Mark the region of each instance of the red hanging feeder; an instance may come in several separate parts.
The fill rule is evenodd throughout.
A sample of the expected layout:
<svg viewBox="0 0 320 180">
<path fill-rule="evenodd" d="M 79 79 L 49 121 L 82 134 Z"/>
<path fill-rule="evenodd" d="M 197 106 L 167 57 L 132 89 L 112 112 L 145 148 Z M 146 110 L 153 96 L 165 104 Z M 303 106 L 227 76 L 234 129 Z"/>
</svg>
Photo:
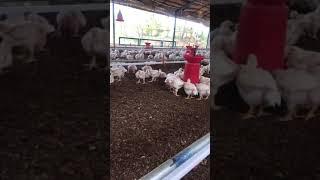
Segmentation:
<svg viewBox="0 0 320 180">
<path fill-rule="evenodd" d="M 258 66 L 266 70 L 271 70 L 280 69 L 284 68 L 284 51 L 286 36 L 286 30 L 288 14 L 288 8 L 285 4 L 285 0 L 248 0 L 248 3 L 241 9 L 240 23 L 234 55 L 234 61 L 239 64 L 245 64 L 248 56 L 251 53 L 256 54 L 258 61 Z"/>
<path fill-rule="evenodd" d="M 193 82 L 194 84 L 199 83 L 200 79 L 199 80 L 200 70 L 200 63 L 204 58 L 203 56 L 197 55 L 196 56 L 196 52 L 198 48 L 198 46 L 193 47 L 191 46 L 186 46 L 187 48 L 186 52 L 184 55 L 184 57 L 187 62 L 185 65 L 184 74 L 184 81 L 187 81 L 189 78 L 192 84 Z"/>
<path fill-rule="evenodd" d="M 123 22 L 124 21 L 121 11 L 119 9 L 119 12 L 118 12 L 116 21 Z"/>
<path fill-rule="evenodd" d="M 146 49 L 151 49 L 151 47 L 152 47 L 150 42 L 146 42 L 145 45 L 146 43 L 145 48 Z"/>
</svg>

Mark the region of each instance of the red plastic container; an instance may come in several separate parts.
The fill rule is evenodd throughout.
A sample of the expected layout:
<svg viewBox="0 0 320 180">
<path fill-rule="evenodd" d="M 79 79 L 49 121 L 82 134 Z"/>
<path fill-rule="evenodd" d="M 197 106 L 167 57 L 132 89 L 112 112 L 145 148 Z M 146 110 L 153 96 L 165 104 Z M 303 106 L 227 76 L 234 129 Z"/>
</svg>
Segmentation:
<svg viewBox="0 0 320 180">
<path fill-rule="evenodd" d="M 193 84 L 199 83 L 200 79 L 199 80 L 200 67 L 200 63 L 187 63 L 185 64 L 184 75 L 184 79 L 182 80 L 187 81 L 189 78 L 191 81 L 191 83 L 195 83 Z"/>
<path fill-rule="evenodd" d="M 258 66 L 264 69 L 269 70 L 281 69 L 284 68 L 284 51 L 286 40 L 286 33 L 288 14 L 288 9 L 285 4 L 286 0 L 249 0 L 247 4 L 243 8 L 241 12 L 239 28 L 235 50 L 233 59 L 236 63 L 241 64 L 245 64 L 247 60 L 248 55 L 252 53 L 256 55 L 258 59 Z"/>
<path fill-rule="evenodd" d="M 144 44 L 146 44 L 145 49 L 150 49 L 151 47 L 151 43 L 147 42 Z"/>
<path fill-rule="evenodd" d="M 203 56 L 195 55 L 196 53 L 197 47 L 193 48 L 192 46 L 187 46 L 187 50 L 185 54 L 184 53 L 184 57 L 187 62 L 185 65 L 184 74 L 184 81 L 187 81 L 189 78 L 192 84 L 193 82 L 194 84 L 199 83 L 200 79 L 199 80 L 200 67 L 200 63 L 204 58 Z"/>
</svg>

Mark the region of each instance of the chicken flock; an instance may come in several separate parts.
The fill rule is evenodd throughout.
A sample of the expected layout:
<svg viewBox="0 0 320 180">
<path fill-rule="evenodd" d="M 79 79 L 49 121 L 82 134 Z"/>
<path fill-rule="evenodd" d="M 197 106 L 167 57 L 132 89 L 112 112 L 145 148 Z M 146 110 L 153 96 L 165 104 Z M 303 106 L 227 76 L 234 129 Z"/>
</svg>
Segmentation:
<svg viewBox="0 0 320 180">
<path fill-rule="evenodd" d="M 131 49 L 132 50 L 118 48 L 116 49 L 112 49 L 110 52 L 110 56 L 111 60 L 117 61 L 122 59 L 127 60 L 148 60 L 165 61 L 169 60 L 170 61 L 182 61 L 184 60 L 183 55 L 186 51 L 182 49 L 168 49 L 170 50 L 162 49 L 164 50 L 158 49 L 154 49 L 150 50 L 146 49 L 135 49 L 137 50 Z M 204 56 L 205 60 L 210 58 L 210 51 L 208 50 L 202 50 L 202 49 L 197 51 L 198 56 L 199 55 Z"/>
<path fill-rule="evenodd" d="M 110 84 L 114 83 L 116 80 L 120 81 L 124 77 L 126 73 L 134 73 L 137 80 L 138 78 L 137 84 L 146 84 L 146 78 L 151 80 L 147 82 L 156 82 L 159 78 L 164 79 L 165 83 L 169 89 L 174 95 L 179 96 L 178 92 L 182 87 L 186 93 L 187 97 L 186 99 L 190 99 L 195 96 L 199 96 L 198 100 L 208 99 L 210 92 L 210 78 L 202 76 L 206 74 L 210 74 L 210 64 L 205 66 L 202 65 L 200 71 L 200 83 L 196 84 L 191 83 L 189 78 L 186 82 L 183 81 L 184 73 L 183 69 L 181 68 L 176 71 L 172 73 L 167 74 L 160 69 L 157 70 L 152 68 L 150 65 L 146 64 L 139 71 L 136 65 L 128 65 L 127 69 L 121 65 L 115 65 L 110 68 Z"/>
<path fill-rule="evenodd" d="M 0 21 L 0 72 L 4 72 L 9 67 L 14 65 L 14 59 L 15 55 L 12 50 L 16 47 L 22 47 L 26 49 L 30 55 L 30 56 L 19 61 L 26 63 L 35 61 L 34 54 L 38 52 L 44 51 L 47 43 L 47 36 L 52 33 L 61 36 L 79 36 L 80 31 L 87 25 L 86 19 L 82 12 L 77 10 L 70 10 L 68 11 L 62 11 L 58 13 L 56 17 L 57 27 L 50 24 L 46 18 L 35 13 L 29 12 L 19 16 L 7 17 Z M 92 27 L 82 38 L 82 47 L 92 58 L 91 63 L 89 63 L 89 68 L 92 69 L 96 66 L 96 57 L 99 56 L 105 57 L 107 51 L 105 40 L 108 38 L 109 34 L 107 30 L 99 27 Z M 102 18 L 100 22 L 102 27 L 105 27 L 108 18 Z"/>
<path fill-rule="evenodd" d="M 280 118 L 281 121 L 288 121 L 298 117 L 298 113 L 301 108 L 308 110 L 306 115 L 302 116 L 305 120 L 309 120 L 315 117 L 320 104 L 320 53 L 307 50 L 301 48 L 296 45 L 301 37 L 307 36 L 317 39 L 320 27 L 320 6 L 316 10 L 307 14 L 299 14 L 295 11 L 291 11 L 288 19 L 287 36 L 287 44 L 284 50 L 285 54 L 285 61 L 288 68 L 270 72 L 258 67 L 256 54 L 249 54 L 247 60 L 247 64 L 243 65 L 235 64 L 232 60 L 232 54 L 235 43 L 237 31 L 235 24 L 228 20 L 222 23 L 216 30 L 211 32 L 211 45 L 213 52 L 213 70 L 212 74 L 213 82 L 211 85 L 213 92 L 213 98 L 216 94 L 221 86 L 234 80 L 239 93 L 242 98 L 250 107 L 248 112 L 244 114 L 243 119 L 259 117 L 268 114 L 264 111 L 264 107 L 271 107 L 276 108 L 280 107 L 282 100 L 285 102 L 288 110 L 285 116 Z M 222 108 L 215 104 L 214 97 L 211 105 L 217 109 Z"/>
</svg>

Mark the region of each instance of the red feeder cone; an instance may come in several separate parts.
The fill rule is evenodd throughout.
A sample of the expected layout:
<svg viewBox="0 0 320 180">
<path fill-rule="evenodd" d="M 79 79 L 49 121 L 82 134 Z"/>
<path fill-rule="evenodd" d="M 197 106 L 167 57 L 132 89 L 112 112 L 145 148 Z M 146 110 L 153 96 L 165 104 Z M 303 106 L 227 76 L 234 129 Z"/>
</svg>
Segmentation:
<svg viewBox="0 0 320 180">
<path fill-rule="evenodd" d="M 281 69 L 284 68 L 284 51 L 286 40 L 286 33 L 288 14 L 288 9 L 285 4 L 286 0 L 248 0 L 248 2 L 243 8 L 241 12 L 239 28 L 235 50 L 233 59 L 236 63 L 241 64 L 245 64 L 247 60 L 248 55 L 252 53 L 256 55 L 258 59 L 258 66 L 264 69 L 269 70 Z"/>
<path fill-rule="evenodd" d="M 145 44 L 145 49 L 150 49 L 151 47 L 151 43 L 147 42 Z"/>
<path fill-rule="evenodd" d="M 121 11 L 119 9 L 119 13 L 118 11 L 116 22 L 117 21 L 123 22 L 124 21 Z"/>
</svg>

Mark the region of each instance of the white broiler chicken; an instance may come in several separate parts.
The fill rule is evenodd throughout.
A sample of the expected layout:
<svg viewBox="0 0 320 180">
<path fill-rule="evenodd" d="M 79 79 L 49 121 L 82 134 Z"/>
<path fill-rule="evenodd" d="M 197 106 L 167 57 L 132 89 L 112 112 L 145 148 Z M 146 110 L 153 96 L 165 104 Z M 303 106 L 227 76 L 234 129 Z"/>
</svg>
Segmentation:
<svg viewBox="0 0 320 180">
<path fill-rule="evenodd" d="M 166 78 L 167 76 L 168 75 L 164 72 L 160 72 L 160 76 L 158 77 L 162 78 Z"/>
<path fill-rule="evenodd" d="M 153 59 L 153 55 L 149 54 L 151 55 L 148 55 L 148 59 Z"/>
<path fill-rule="evenodd" d="M 184 72 L 183 68 L 179 68 L 178 70 L 174 72 L 174 76 L 175 75 L 181 79 L 185 78 L 184 77 Z"/>
<path fill-rule="evenodd" d="M 307 69 L 312 68 L 316 66 L 320 65 L 320 53 L 318 52 L 317 52 L 306 50 L 303 49 L 295 46 L 289 46 L 287 56 L 287 63 L 288 67 L 297 68 L 301 67 L 302 66 L 306 66 Z"/>
<path fill-rule="evenodd" d="M 144 66 L 140 69 L 146 72 L 148 70 L 152 70 L 152 67 L 148 65 L 146 65 Z"/>
<path fill-rule="evenodd" d="M 65 34 L 68 36 L 78 36 L 80 32 L 80 29 L 86 26 L 87 22 L 85 17 L 81 11 L 77 10 L 70 10 L 68 11 L 62 11 L 58 13 L 56 19 L 58 26 L 58 30 L 60 34 Z"/>
<path fill-rule="evenodd" d="M 207 84 L 205 85 L 210 85 L 210 78 L 202 76 L 200 78 L 200 83 Z"/>
<path fill-rule="evenodd" d="M 236 64 L 229 58 L 226 55 L 223 50 L 217 49 L 214 51 L 213 62 L 213 68 L 212 75 L 213 81 L 212 85 L 213 91 L 213 106 L 215 109 L 219 109 L 220 107 L 215 104 L 214 97 L 218 91 L 221 86 L 234 80 L 236 76 L 239 69 L 238 65 Z"/>
<path fill-rule="evenodd" d="M 193 97 L 191 96 L 195 96 L 198 95 L 198 92 L 196 87 L 195 84 L 191 83 L 191 81 L 189 78 L 186 83 L 185 81 L 183 88 L 184 86 L 184 90 L 187 95 L 187 98 L 185 99 L 189 99 Z"/>
<path fill-rule="evenodd" d="M 82 45 L 83 48 L 88 55 L 92 56 L 92 58 L 90 64 L 85 65 L 88 66 L 90 70 L 97 67 L 97 61 L 96 63 L 97 56 L 101 56 L 101 57 L 105 56 L 105 52 L 107 51 L 106 42 L 105 40 L 107 39 L 109 35 L 107 31 L 103 29 L 97 27 L 93 27 L 84 35 L 81 41 Z"/>
<path fill-rule="evenodd" d="M 205 97 L 207 97 L 204 99 L 208 99 L 208 98 L 210 94 L 210 86 L 208 84 L 200 83 L 198 84 L 196 84 L 197 89 L 199 94 L 199 99 L 197 100 L 202 100 L 204 96 Z"/>
<path fill-rule="evenodd" d="M 121 82 L 121 80 L 124 76 L 127 71 L 125 68 L 120 66 L 121 67 L 113 67 L 110 69 L 112 74 L 113 74 L 114 78 L 115 78 L 117 77 L 119 82 L 120 80 Z"/>
<path fill-rule="evenodd" d="M 184 86 L 184 81 L 182 81 L 178 76 L 177 78 L 174 74 L 173 77 L 171 74 L 168 78 L 168 75 L 167 78 L 165 82 L 167 83 L 165 84 L 169 84 L 170 88 L 173 89 L 173 94 L 174 92 L 175 96 L 180 96 L 177 94 L 179 90 L 180 89 Z"/>
<path fill-rule="evenodd" d="M 280 120 L 284 121 L 288 121 L 293 119 L 296 115 L 297 110 L 298 106 L 305 105 L 309 104 L 311 101 L 310 96 L 313 91 L 317 89 L 318 85 L 317 81 L 311 74 L 306 71 L 302 69 L 289 69 L 285 70 L 278 70 L 274 72 L 274 75 L 278 84 L 278 85 L 281 90 L 282 95 L 287 104 L 288 111 L 287 115 L 283 118 Z"/>
<path fill-rule="evenodd" d="M 136 65 L 128 65 L 128 70 L 129 74 L 130 72 L 135 73 L 138 69 Z"/>
<path fill-rule="evenodd" d="M 11 37 L 4 33 L 0 32 L 0 73 L 3 73 L 4 70 L 3 69 L 11 66 L 13 63 L 11 51 L 13 45 L 13 41 L 14 41 Z"/>
<path fill-rule="evenodd" d="M 148 69 L 146 72 L 147 75 L 148 73 L 148 77 L 152 77 L 152 79 L 148 82 L 153 82 L 157 80 L 157 78 L 159 78 L 162 71 L 160 70 L 162 69 L 156 70 L 152 70 Z"/>
<path fill-rule="evenodd" d="M 249 110 L 247 114 L 242 118 L 247 119 L 255 116 L 253 114 L 256 107 L 259 107 L 258 117 L 259 116 L 263 115 L 263 106 L 270 106 L 275 107 L 281 105 L 281 95 L 276 82 L 271 73 L 260 68 L 257 68 L 257 59 L 255 55 L 251 54 L 248 57 L 247 64 L 242 67 L 239 72 L 236 80 L 236 84 L 239 92 L 244 101 L 250 106 Z"/>
<path fill-rule="evenodd" d="M 134 60 L 134 56 L 130 54 L 129 54 L 126 56 L 127 60 Z"/>
<path fill-rule="evenodd" d="M 222 22 L 218 28 L 214 30 L 212 34 L 214 37 L 219 36 L 228 36 L 232 35 L 233 31 L 232 29 L 234 28 L 232 28 L 234 25 L 234 23 L 229 20 L 225 20 L 227 21 Z"/>
<path fill-rule="evenodd" d="M 102 18 L 100 21 L 101 24 L 104 29 L 108 29 L 107 28 L 109 24 L 109 18 L 105 17 L 107 18 Z"/>
<path fill-rule="evenodd" d="M 138 70 L 135 74 L 136 78 L 138 79 L 137 84 L 139 84 L 142 79 L 143 83 L 144 84 L 145 84 L 146 74 L 146 72 L 141 70 Z"/>
<path fill-rule="evenodd" d="M 311 91 L 309 97 L 310 101 L 312 106 L 310 111 L 308 113 L 306 117 L 306 121 L 307 120 L 314 118 L 316 116 L 315 113 L 319 108 L 320 106 L 320 66 L 316 66 L 318 67 L 311 68 L 309 72 L 316 80 L 318 84 L 318 86 Z"/>
<path fill-rule="evenodd" d="M 49 33 L 49 30 L 47 25 L 37 23 L 27 22 L 16 25 L 12 26 L 11 27 L 7 34 L 14 39 L 15 46 L 21 46 L 27 48 L 31 56 L 29 58 L 26 62 L 31 62 L 35 61 L 34 56 L 36 51 L 41 51 L 45 45 L 46 43 L 47 34 Z"/>
<path fill-rule="evenodd" d="M 176 55 L 174 54 L 170 54 L 169 56 L 169 60 L 175 61 L 176 59 Z"/>
<path fill-rule="evenodd" d="M 172 73 L 168 73 L 166 76 L 166 77 L 165 81 L 164 81 L 168 88 L 169 88 L 170 92 L 173 90 L 173 89 L 170 84 L 170 81 L 168 80 L 171 80 L 177 77 Z"/>
<path fill-rule="evenodd" d="M 144 54 L 143 53 L 139 53 L 135 55 L 135 59 L 139 60 L 143 60 L 144 58 Z"/>
<path fill-rule="evenodd" d="M 110 71 L 110 83 L 111 85 L 114 81 L 114 77 L 112 73 Z"/>
</svg>

